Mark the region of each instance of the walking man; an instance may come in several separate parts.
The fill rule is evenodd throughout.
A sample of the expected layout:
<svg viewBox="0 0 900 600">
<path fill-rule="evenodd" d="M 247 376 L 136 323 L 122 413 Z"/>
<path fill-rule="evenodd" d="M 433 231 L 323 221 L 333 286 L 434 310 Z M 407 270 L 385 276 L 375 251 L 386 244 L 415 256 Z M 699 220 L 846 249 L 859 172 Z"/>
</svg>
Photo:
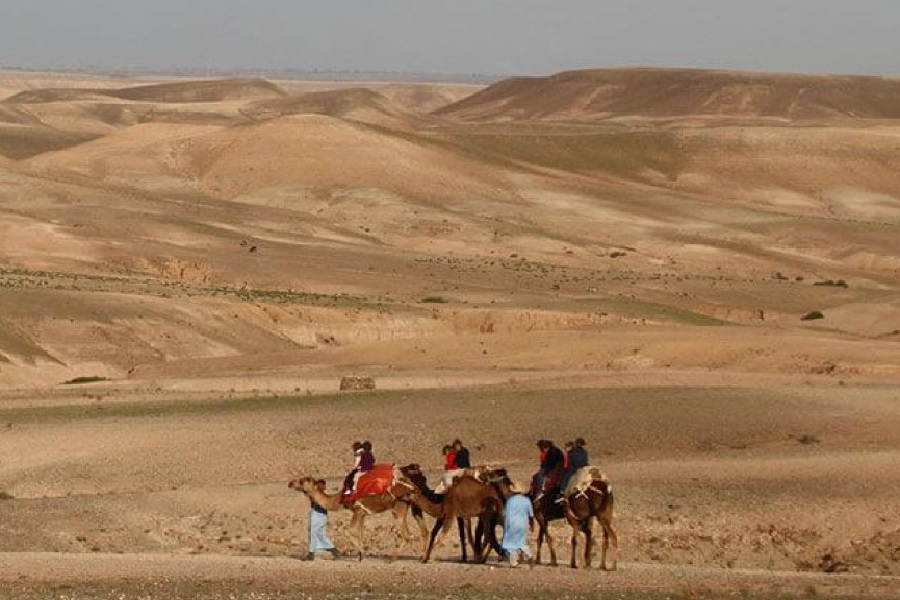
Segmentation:
<svg viewBox="0 0 900 600">
<path fill-rule="evenodd" d="M 310 561 L 314 560 L 317 552 L 329 552 L 335 559 L 339 559 L 339 554 L 329 536 L 327 531 L 328 513 L 326 509 L 320 505 L 316 503 L 310 497 L 310 503 L 308 539 L 308 551 L 305 560 Z M 326 492 L 326 484 L 325 480 L 316 480 L 316 486 L 320 492 Z"/>
<path fill-rule="evenodd" d="M 507 500 L 504 511 L 504 534 L 501 546 L 503 551 L 507 553 L 511 567 L 518 567 L 520 554 L 531 563 L 532 555 L 528 542 L 534 528 L 534 516 L 532 502 L 526 494 L 527 490 L 517 482 L 512 482 L 509 487 L 513 495 Z"/>
</svg>

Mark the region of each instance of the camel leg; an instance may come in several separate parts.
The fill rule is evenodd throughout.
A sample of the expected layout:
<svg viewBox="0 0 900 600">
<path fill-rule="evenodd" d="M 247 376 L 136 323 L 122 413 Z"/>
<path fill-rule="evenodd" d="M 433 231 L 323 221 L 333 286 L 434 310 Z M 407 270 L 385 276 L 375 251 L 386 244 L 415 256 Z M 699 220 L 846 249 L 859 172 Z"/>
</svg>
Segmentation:
<svg viewBox="0 0 900 600">
<path fill-rule="evenodd" d="M 471 518 L 465 518 L 464 520 L 467 540 L 473 551 L 473 558 L 477 560 L 478 555 L 479 556 L 481 548 L 480 540 L 476 540 L 473 534 L 472 526 L 472 522 Z M 459 518 L 458 521 L 459 524 Z"/>
<path fill-rule="evenodd" d="M 486 524 L 485 519 L 480 517 L 478 520 L 474 534 L 475 544 L 474 553 L 476 556 L 480 556 L 485 547 L 489 547 L 486 543 Z"/>
<path fill-rule="evenodd" d="M 392 515 L 394 519 L 394 525 L 393 530 L 395 537 L 395 541 L 393 553 L 391 557 L 391 561 L 395 561 L 399 554 L 400 547 L 405 545 L 411 542 L 411 535 L 407 526 L 407 522 L 406 518 L 408 510 L 408 506 L 402 503 L 396 503 L 392 509 Z"/>
<path fill-rule="evenodd" d="M 435 540 L 445 521 L 444 517 L 438 517 L 432 529 L 426 550 L 423 557 L 422 562 L 424 563 L 428 563 L 435 544 Z"/>
<path fill-rule="evenodd" d="M 461 558 L 461 563 L 468 563 L 466 535 L 466 525 L 465 520 L 461 517 L 457 517 L 456 521 L 458 530 L 462 557 Z"/>
<path fill-rule="evenodd" d="M 605 570 L 615 571 L 617 568 L 617 536 L 611 522 L 611 518 L 607 518 L 599 519 L 603 537 L 603 541 L 601 547 L 601 560 L 600 569 Z M 610 552 L 610 566 L 607 567 L 606 557 L 608 547 Z"/>
<path fill-rule="evenodd" d="M 578 529 L 576 524 L 571 524 L 572 531 L 571 536 L 571 550 L 570 567 L 573 569 L 577 569 L 577 545 Z"/>
<path fill-rule="evenodd" d="M 486 562 L 491 550 L 494 550 L 502 561 L 502 550 L 496 536 L 496 527 L 500 516 L 498 512 L 491 512 L 483 515 L 479 520 L 485 523 L 487 537 L 482 542 L 482 548 L 478 561 L 481 565 Z"/>
<path fill-rule="evenodd" d="M 418 507 L 413 506 L 413 516 L 417 523 L 420 531 L 420 537 L 422 541 L 421 551 L 424 555 L 427 546 L 429 533 L 421 510 L 417 510 Z"/>
<path fill-rule="evenodd" d="M 538 530 L 537 547 L 535 559 L 535 564 L 540 565 L 541 563 L 541 553 L 544 540 L 546 532 L 546 523 L 542 520 L 538 520 Z"/>
<path fill-rule="evenodd" d="M 363 522 L 365 514 L 361 509 L 357 508 L 353 512 L 353 516 L 347 526 L 348 533 L 348 537 L 358 553 L 358 560 L 362 560 L 364 551 L 362 541 Z"/>
<path fill-rule="evenodd" d="M 425 559 L 423 562 L 428 562 L 431 554 L 435 549 L 441 546 L 454 521 L 454 517 L 445 517 L 441 519 L 442 523 L 436 539 L 433 540 Z M 433 534 L 437 531 L 437 523 Z"/>
<path fill-rule="evenodd" d="M 587 519 L 583 525 L 583 530 L 585 537 L 585 549 L 584 556 L 585 568 L 588 569 L 591 567 L 592 543 L 592 519 Z"/>
<path fill-rule="evenodd" d="M 558 565 L 555 542 L 550 532 L 550 522 L 545 520 L 545 539 L 550 551 L 550 565 L 554 567 Z"/>
</svg>

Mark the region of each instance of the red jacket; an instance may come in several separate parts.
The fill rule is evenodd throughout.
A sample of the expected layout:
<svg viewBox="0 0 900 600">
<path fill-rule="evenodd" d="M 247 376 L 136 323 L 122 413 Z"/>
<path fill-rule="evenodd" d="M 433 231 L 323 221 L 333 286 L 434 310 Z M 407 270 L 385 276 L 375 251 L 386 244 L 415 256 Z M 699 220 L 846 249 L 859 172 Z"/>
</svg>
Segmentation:
<svg viewBox="0 0 900 600">
<path fill-rule="evenodd" d="M 445 454 L 445 465 L 444 469 L 447 471 L 456 470 L 459 468 L 456 462 L 456 454 L 453 452 L 449 452 Z"/>
</svg>

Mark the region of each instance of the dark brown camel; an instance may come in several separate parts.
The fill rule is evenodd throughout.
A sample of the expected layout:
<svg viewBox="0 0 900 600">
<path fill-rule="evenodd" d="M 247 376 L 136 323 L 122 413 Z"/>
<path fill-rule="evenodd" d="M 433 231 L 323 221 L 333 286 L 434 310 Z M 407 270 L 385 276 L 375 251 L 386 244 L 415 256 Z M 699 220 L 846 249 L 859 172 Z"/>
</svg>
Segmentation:
<svg viewBox="0 0 900 600">
<path fill-rule="evenodd" d="M 413 504 L 426 512 L 437 516 L 422 562 L 427 563 L 430 559 L 434 548 L 440 546 L 454 521 L 459 517 L 466 518 L 479 517 L 483 524 L 487 539 L 480 554 L 475 559 L 482 564 L 487 558 L 488 551 L 493 548 L 499 550 L 499 545 L 494 534 L 497 523 L 502 512 L 502 499 L 493 487 L 469 475 L 464 475 L 455 480 L 445 494 L 442 502 L 434 502 L 418 488 L 409 496 Z"/>
<path fill-rule="evenodd" d="M 537 547 L 535 557 L 535 564 L 541 564 L 541 552 L 545 539 L 550 550 L 550 566 L 558 566 L 555 545 L 550 533 L 549 522 L 563 519 L 567 516 L 562 506 L 554 501 L 559 497 L 552 494 L 543 494 L 536 497 L 532 494 L 533 510 L 538 527 Z M 511 482 L 506 469 L 494 469 L 483 474 L 483 479 L 493 485 L 505 502 L 512 494 L 509 488 Z"/>
<path fill-rule="evenodd" d="M 289 487 L 305 494 L 328 511 L 336 511 L 342 509 L 352 510 L 353 516 L 347 527 L 351 541 L 358 552 L 358 559 L 362 560 L 364 551 L 363 536 L 363 527 L 366 516 L 391 510 L 394 520 L 395 544 L 393 558 L 396 558 L 400 546 L 403 542 L 408 543 L 412 541 L 407 522 L 407 515 L 411 508 L 421 532 L 422 540 L 426 538 L 427 530 L 421 510 L 410 503 L 411 493 L 417 489 L 411 482 L 398 479 L 386 493 L 375 496 L 362 497 L 351 504 L 341 504 L 341 494 L 327 494 L 319 491 L 315 484 L 315 479 L 310 477 L 301 477 L 288 483 Z"/>
<path fill-rule="evenodd" d="M 584 560 L 586 569 L 591 566 L 592 535 L 591 527 L 594 516 L 600 525 L 602 538 L 600 569 L 614 571 L 617 567 L 617 536 L 612 526 L 614 503 L 614 498 L 611 484 L 604 479 L 593 479 L 591 486 L 582 492 L 577 492 L 569 496 L 563 504 L 567 520 L 572 529 L 570 567 L 577 568 L 576 553 L 578 532 L 585 534 L 585 545 Z M 609 548 L 612 563 L 607 567 L 606 557 Z"/>
<path fill-rule="evenodd" d="M 592 537 L 591 524 L 594 516 L 600 524 L 603 540 L 601 548 L 601 570 L 617 570 L 617 537 L 612 525 L 614 502 L 611 484 L 604 479 L 595 479 L 585 492 L 577 493 L 562 501 L 560 495 L 551 493 L 539 494 L 532 500 L 535 518 L 539 525 L 538 544 L 535 560 L 535 564 L 540 564 L 540 551 L 545 538 L 551 553 L 551 566 L 557 566 L 557 559 L 555 547 L 549 531 L 549 522 L 565 518 L 573 530 L 571 539 L 572 549 L 570 564 L 571 568 L 577 568 L 576 546 L 578 532 L 584 533 L 586 538 L 585 557 L 585 567 L 590 567 L 591 561 Z M 511 494 L 509 487 L 510 482 L 505 469 L 497 469 L 485 474 L 486 480 L 494 485 L 501 497 L 508 499 Z M 611 566 L 607 569 L 606 559 L 607 551 L 611 547 Z"/>
<path fill-rule="evenodd" d="M 424 496 L 430 501 L 427 506 L 423 505 L 419 507 L 429 515 L 438 519 L 442 517 L 442 510 L 440 510 L 445 498 L 445 494 L 437 494 L 428 486 L 427 478 L 418 464 L 413 463 L 399 469 L 404 477 L 417 486 Z M 481 555 L 486 523 L 479 519 L 474 536 L 472 528 L 472 518 L 459 516 L 456 520 L 460 538 L 461 562 L 468 562 L 467 548 L 471 546 L 476 561 Z M 492 548 L 500 555 L 501 551 L 498 544 Z M 496 541 L 496 534 L 489 534 L 488 539 Z"/>
</svg>

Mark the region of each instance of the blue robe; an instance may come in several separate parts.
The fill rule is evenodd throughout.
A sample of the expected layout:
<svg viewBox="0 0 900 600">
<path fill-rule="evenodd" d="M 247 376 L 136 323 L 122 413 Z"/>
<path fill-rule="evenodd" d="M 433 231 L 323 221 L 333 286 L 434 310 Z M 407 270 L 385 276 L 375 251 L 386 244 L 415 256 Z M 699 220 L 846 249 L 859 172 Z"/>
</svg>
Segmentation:
<svg viewBox="0 0 900 600">
<path fill-rule="evenodd" d="M 327 527 L 327 513 L 323 513 L 311 508 L 309 514 L 309 545 L 308 552 L 329 551 L 335 547 L 328 536 Z"/>
<path fill-rule="evenodd" d="M 504 533 L 501 547 L 508 552 L 513 551 L 527 550 L 530 533 L 530 519 L 534 517 L 532 502 L 527 496 L 516 494 L 509 498 L 504 509 Z"/>
</svg>

